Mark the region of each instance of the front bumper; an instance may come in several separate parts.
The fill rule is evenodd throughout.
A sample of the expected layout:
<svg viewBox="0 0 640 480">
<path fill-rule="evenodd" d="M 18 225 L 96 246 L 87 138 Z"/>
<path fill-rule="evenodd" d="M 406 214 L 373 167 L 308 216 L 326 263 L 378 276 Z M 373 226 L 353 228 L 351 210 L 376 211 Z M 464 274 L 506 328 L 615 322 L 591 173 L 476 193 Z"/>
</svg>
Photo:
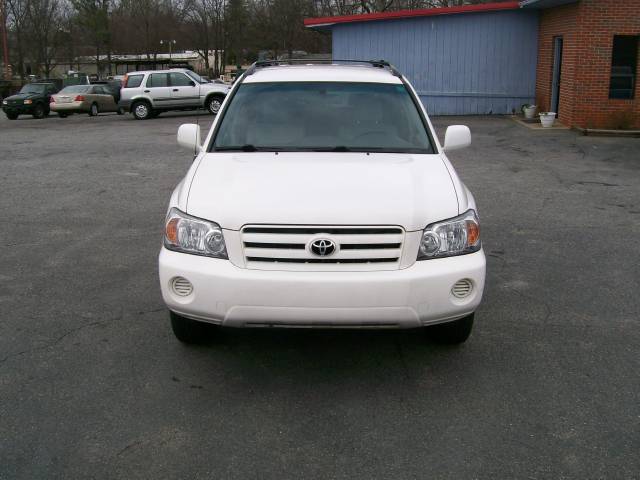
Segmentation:
<svg viewBox="0 0 640 480">
<path fill-rule="evenodd" d="M 480 303 L 484 286 L 486 261 L 483 251 L 461 256 L 417 262 L 409 268 L 391 271 L 353 272 L 308 272 L 251 270 L 237 267 L 229 261 L 174 252 L 162 248 L 159 258 L 159 274 L 163 298 L 169 309 L 186 317 L 228 326 L 375 327 L 415 327 L 458 319 L 472 313 Z M 473 291 L 463 299 L 455 298 L 451 292 L 452 285 L 462 279 L 470 279 L 473 284 Z M 184 298 L 176 294 L 171 285 L 174 277 L 185 277 L 193 286 L 193 292 Z"/>
<path fill-rule="evenodd" d="M 28 105 L 3 105 L 2 110 L 7 114 L 23 115 L 28 114 L 32 114 L 33 103 Z"/>
</svg>

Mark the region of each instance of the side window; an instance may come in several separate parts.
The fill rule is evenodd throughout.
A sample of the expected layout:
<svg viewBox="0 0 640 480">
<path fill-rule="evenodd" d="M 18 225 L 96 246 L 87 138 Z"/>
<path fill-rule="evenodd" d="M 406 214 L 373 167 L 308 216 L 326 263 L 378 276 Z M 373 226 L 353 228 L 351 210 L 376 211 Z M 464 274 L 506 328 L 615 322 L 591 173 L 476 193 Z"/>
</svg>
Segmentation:
<svg viewBox="0 0 640 480">
<path fill-rule="evenodd" d="M 168 87 L 168 74 L 150 74 L 146 84 L 147 87 L 149 88 Z"/>
<path fill-rule="evenodd" d="M 181 73 L 171 73 L 169 74 L 170 78 L 171 86 L 191 86 L 193 81 L 185 75 Z"/>
<path fill-rule="evenodd" d="M 144 76 L 142 75 L 129 75 L 131 76 L 127 76 L 127 80 L 125 86 L 124 84 L 124 88 L 136 88 L 140 86 L 142 82 Z"/>
</svg>

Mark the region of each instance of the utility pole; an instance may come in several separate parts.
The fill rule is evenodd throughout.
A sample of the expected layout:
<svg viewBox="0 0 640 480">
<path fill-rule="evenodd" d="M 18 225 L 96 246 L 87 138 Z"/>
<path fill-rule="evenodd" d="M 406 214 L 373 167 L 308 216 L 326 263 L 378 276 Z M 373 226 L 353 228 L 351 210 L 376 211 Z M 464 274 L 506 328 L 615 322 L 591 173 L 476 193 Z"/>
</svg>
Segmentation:
<svg viewBox="0 0 640 480">
<path fill-rule="evenodd" d="M 6 24 L 6 0 L 0 0 L 0 24 L 3 47 L 4 73 L 5 80 L 10 80 L 9 52 L 8 51 L 8 38 Z"/>
</svg>

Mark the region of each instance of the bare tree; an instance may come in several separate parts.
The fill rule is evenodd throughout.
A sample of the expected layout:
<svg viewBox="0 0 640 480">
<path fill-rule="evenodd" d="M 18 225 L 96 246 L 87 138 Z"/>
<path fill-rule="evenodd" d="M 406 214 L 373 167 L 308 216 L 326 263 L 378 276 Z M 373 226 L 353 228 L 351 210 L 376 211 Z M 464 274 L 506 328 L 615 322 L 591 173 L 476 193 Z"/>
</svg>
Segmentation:
<svg viewBox="0 0 640 480">
<path fill-rule="evenodd" d="M 35 54 L 34 56 L 38 66 L 47 78 L 50 75 L 61 37 L 61 32 L 59 26 L 62 19 L 61 10 L 61 6 L 59 0 L 30 0 L 27 5 L 27 18 L 30 30 L 31 49 Z"/>
<path fill-rule="evenodd" d="M 98 74 L 102 71 L 102 66 L 100 58 L 103 53 L 109 50 L 110 42 L 109 15 L 110 0 L 70 0 L 76 12 L 76 19 L 83 32 L 85 38 L 90 44 L 94 50 L 96 66 Z"/>
<path fill-rule="evenodd" d="M 13 63 L 17 66 L 16 70 L 21 79 L 25 77 L 25 61 L 26 39 L 28 31 L 28 10 L 29 0 L 5 0 L 8 17 L 9 27 L 12 31 L 15 39 L 14 46 L 15 59 Z"/>
</svg>

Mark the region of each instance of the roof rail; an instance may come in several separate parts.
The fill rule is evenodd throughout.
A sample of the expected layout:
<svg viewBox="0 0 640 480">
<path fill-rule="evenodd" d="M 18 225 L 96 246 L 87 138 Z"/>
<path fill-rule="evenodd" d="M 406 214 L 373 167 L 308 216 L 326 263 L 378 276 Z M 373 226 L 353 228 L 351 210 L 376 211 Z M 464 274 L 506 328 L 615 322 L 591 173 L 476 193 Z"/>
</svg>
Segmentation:
<svg viewBox="0 0 640 480">
<path fill-rule="evenodd" d="M 376 68 L 387 68 L 394 76 L 401 77 L 401 73 L 391 64 L 384 60 L 363 60 L 341 59 L 314 60 L 300 59 L 290 59 L 288 60 L 265 60 L 257 61 L 248 68 L 244 74 L 245 77 L 253 74 L 260 68 L 282 65 L 322 65 L 343 64 L 347 64 L 351 63 L 369 65 Z"/>
</svg>

